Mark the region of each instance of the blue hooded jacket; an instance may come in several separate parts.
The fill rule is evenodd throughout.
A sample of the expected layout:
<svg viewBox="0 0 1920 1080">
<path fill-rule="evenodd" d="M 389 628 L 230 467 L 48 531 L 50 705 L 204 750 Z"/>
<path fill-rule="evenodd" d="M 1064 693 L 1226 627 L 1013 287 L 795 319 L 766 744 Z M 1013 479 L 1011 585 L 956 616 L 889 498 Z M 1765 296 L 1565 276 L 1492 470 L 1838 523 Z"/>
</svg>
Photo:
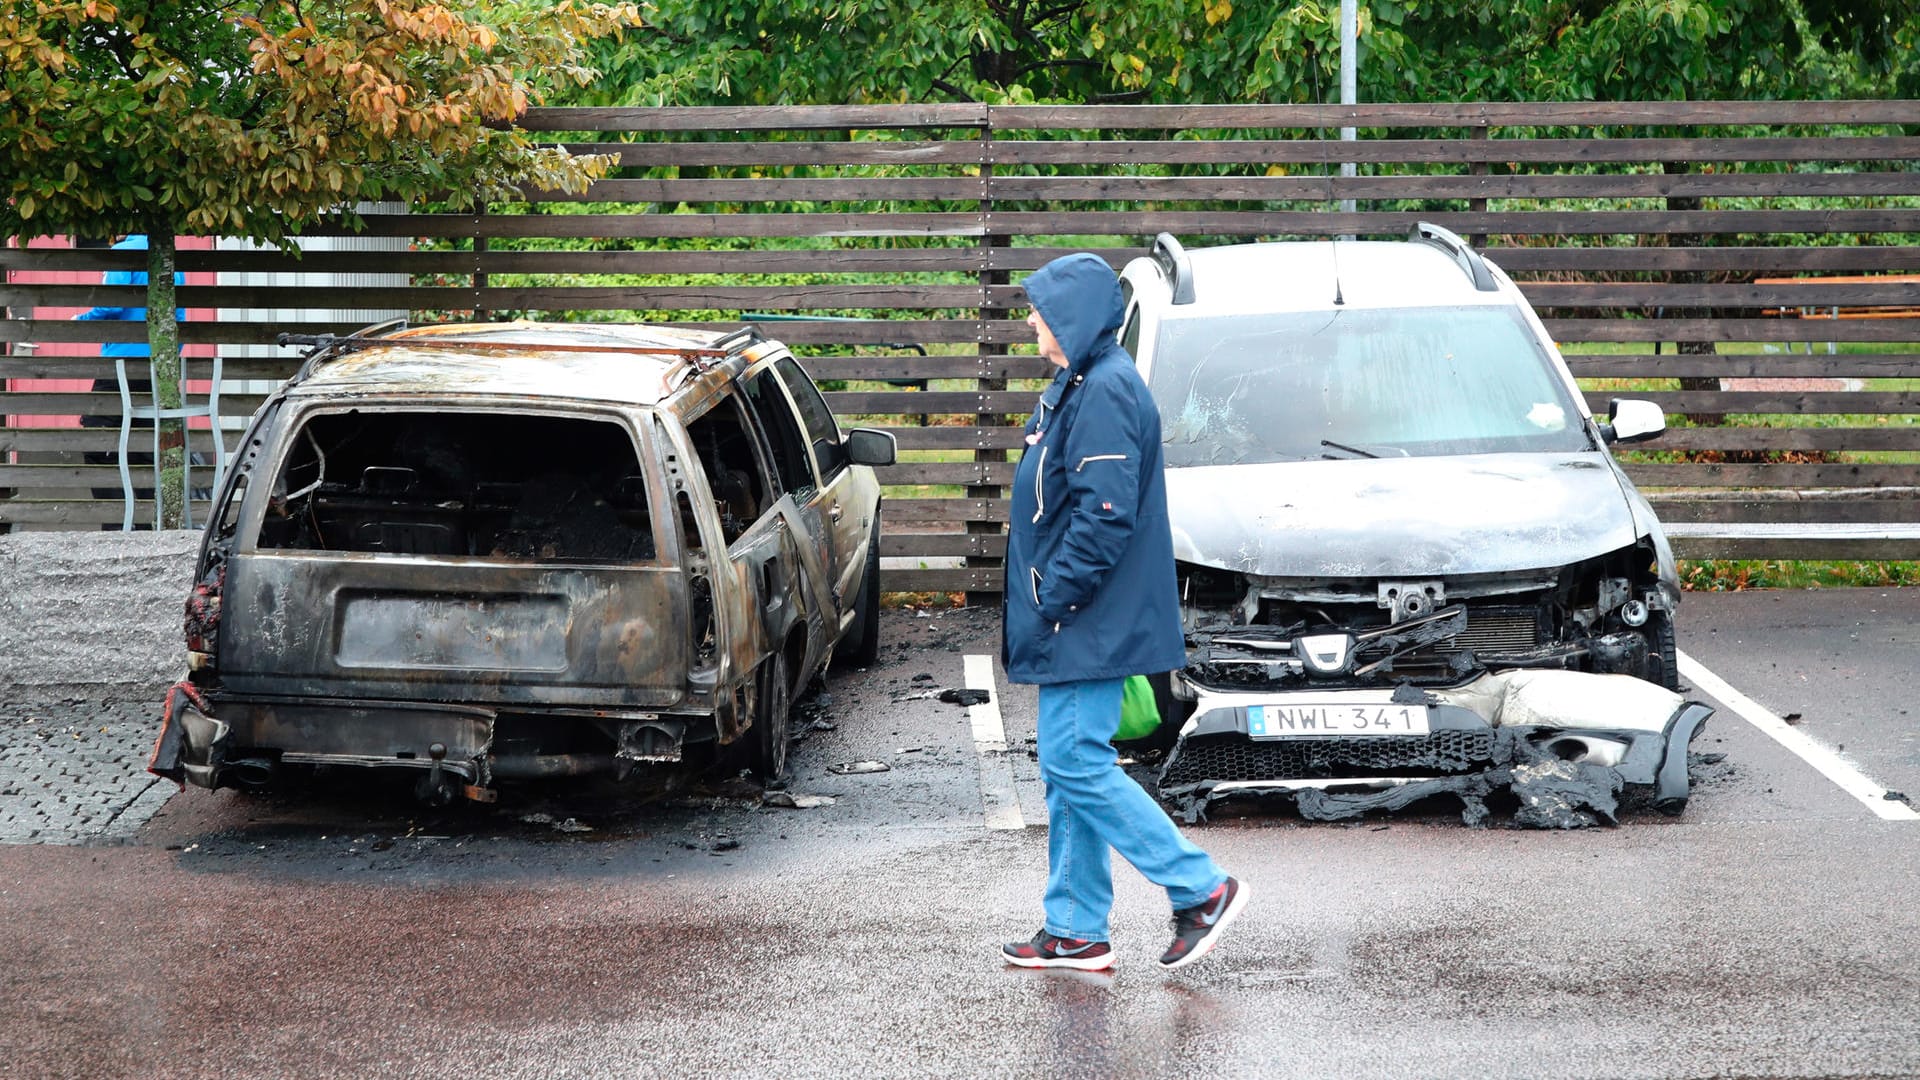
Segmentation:
<svg viewBox="0 0 1920 1080">
<path fill-rule="evenodd" d="M 73 317 L 77 320 L 116 320 L 145 321 L 146 308 L 95 307 Z M 151 349 L 146 341 L 131 342 L 109 342 L 101 345 L 100 356 L 148 357 Z M 146 271 L 114 270 L 103 275 L 103 285 L 131 285 L 144 286 L 149 282 Z M 149 246 L 147 236 L 133 233 L 111 246 L 117 250 L 147 250 Z M 176 321 L 185 321 L 185 309 L 176 309 Z M 185 282 L 184 274 L 175 272 L 176 286 Z"/>
<path fill-rule="evenodd" d="M 1011 682 L 1044 684 L 1114 678 L 1173 670 L 1185 664 L 1163 465 L 1160 416 L 1130 357 L 1115 341 L 1124 311 L 1118 279 L 1102 259 L 1079 253 L 1053 261 L 1025 281 L 1027 297 L 1057 339 L 1070 364 L 1048 387 L 1026 428 L 1027 445 L 1015 473 L 1005 581 L 1002 660 Z"/>
</svg>

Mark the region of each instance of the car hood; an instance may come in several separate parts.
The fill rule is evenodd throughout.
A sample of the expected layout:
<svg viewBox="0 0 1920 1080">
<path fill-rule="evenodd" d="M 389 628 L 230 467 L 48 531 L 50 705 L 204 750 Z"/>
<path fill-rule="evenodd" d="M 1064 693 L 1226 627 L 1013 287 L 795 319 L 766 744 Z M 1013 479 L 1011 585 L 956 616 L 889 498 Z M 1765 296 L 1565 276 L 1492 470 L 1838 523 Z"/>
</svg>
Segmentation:
<svg viewBox="0 0 1920 1080">
<path fill-rule="evenodd" d="M 1383 577 L 1475 574 L 1558 567 L 1626 547 L 1638 538 L 1630 507 L 1611 465 L 1600 452 L 1335 460 L 1178 468 L 1166 470 L 1176 558 L 1184 561 L 1267 577 Z"/>
</svg>

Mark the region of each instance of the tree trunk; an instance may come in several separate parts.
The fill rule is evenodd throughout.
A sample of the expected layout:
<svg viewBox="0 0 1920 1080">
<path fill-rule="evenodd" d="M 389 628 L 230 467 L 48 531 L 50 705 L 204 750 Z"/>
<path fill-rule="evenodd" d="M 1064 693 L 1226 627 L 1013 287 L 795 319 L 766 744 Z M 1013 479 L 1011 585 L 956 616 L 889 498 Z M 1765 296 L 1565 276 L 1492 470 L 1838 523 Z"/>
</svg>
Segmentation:
<svg viewBox="0 0 1920 1080">
<path fill-rule="evenodd" d="M 179 410 L 182 406 L 182 365 L 175 297 L 176 240 L 170 228 L 149 228 L 147 271 L 147 323 L 153 370 L 152 391 L 154 403 L 160 410 Z M 159 503 L 161 529 L 181 529 L 186 521 L 187 473 L 184 420 L 179 416 L 157 418 L 159 454 L 156 463 L 155 497 Z"/>
</svg>

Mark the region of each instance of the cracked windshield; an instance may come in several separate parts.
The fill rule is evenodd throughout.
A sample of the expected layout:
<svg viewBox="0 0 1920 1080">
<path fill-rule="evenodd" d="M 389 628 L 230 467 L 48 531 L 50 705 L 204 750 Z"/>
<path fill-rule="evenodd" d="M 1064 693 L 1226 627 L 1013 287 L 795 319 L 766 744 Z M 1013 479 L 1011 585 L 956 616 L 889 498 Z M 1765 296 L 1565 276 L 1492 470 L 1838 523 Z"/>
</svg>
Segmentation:
<svg viewBox="0 0 1920 1080">
<path fill-rule="evenodd" d="M 1167 466 L 1178 467 L 1366 457 L 1398 457 L 1513 452 L 1574 452 L 1591 449 L 1581 425 L 1579 409 L 1518 316 L 1502 307 L 1425 308 L 1369 309 L 1180 320 L 1166 322 L 1149 387 L 1163 414 Z"/>
</svg>

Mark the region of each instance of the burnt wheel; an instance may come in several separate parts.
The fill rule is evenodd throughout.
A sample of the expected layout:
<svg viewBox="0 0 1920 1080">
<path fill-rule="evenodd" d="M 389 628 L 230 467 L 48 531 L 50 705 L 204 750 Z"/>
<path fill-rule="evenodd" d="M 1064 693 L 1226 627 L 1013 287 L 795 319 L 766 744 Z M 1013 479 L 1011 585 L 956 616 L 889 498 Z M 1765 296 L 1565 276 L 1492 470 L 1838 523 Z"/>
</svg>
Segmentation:
<svg viewBox="0 0 1920 1080">
<path fill-rule="evenodd" d="M 1648 680 L 1674 691 L 1681 690 L 1677 666 L 1677 641 L 1671 613 L 1664 611 L 1652 611 L 1646 626 L 1649 647 L 1648 668 Z"/>
<path fill-rule="evenodd" d="M 753 769 L 763 783 L 782 779 L 786 774 L 790 741 L 791 685 L 786 658 L 783 653 L 776 652 L 764 661 L 759 672 L 753 728 Z"/>
</svg>

